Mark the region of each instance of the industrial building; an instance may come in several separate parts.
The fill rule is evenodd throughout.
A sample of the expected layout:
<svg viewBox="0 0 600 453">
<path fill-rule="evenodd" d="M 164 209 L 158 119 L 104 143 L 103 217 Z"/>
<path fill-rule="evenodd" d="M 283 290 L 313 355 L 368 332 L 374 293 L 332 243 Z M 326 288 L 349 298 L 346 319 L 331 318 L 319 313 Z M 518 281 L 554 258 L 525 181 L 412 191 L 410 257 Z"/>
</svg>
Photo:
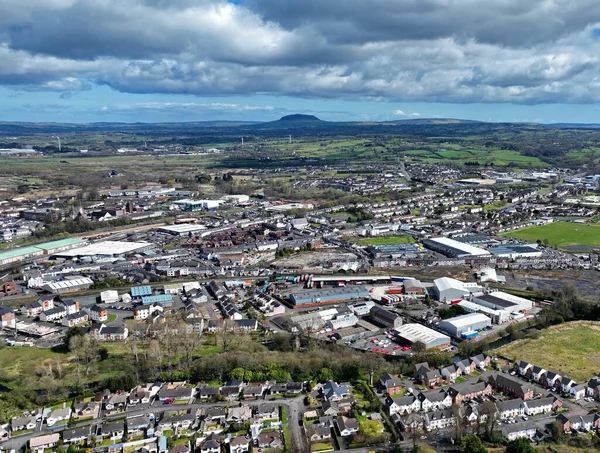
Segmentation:
<svg viewBox="0 0 600 453">
<path fill-rule="evenodd" d="M 489 252 L 498 257 L 514 259 L 523 258 L 538 258 L 542 256 L 542 251 L 535 247 L 529 245 L 515 244 L 508 245 L 504 245 L 495 247 L 489 249 Z"/>
<path fill-rule="evenodd" d="M 192 235 L 196 233 L 207 229 L 207 227 L 203 225 L 195 224 L 179 224 L 175 225 L 170 225 L 161 227 L 156 231 L 174 235 L 179 236 L 186 236 L 191 233 Z"/>
<path fill-rule="evenodd" d="M 488 328 L 492 323 L 489 317 L 480 313 L 472 313 L 460 316 L 440 321 L 439 328 L 450 335 L 457 338 L 481 330 Z"/>
<path fill-rule="evenodd" d="M 369 314 L 371 309 L 375 304 L 371 301 L 365 301 L 349 305 L 348 307 L 355 315 L 360 316 L 365 316 Z"/>
<path fill-rule="evenodd" d="M 500 324 L 505 321 L 505 313 L 501 310 L 497 310 L 489 308 L 485 306 L 474 303 L 467 300 L 463 300 L 457 303 L 469 313 L 481 313 L 485 315 L 490 318 L 492 322 L 496 324 Z"/>
<path fill-rule="evenodd" d="M 394 329 L 392 333 L 400 340 L 403 340 L 412 344 L 419 343 L 423 344 L 426 349 L 433 349 L 434 348 L 443 349 L 450 346 L 450 337 L 420 324 L 415 323 L 411 323 L 400 326 L 402 327 Z"/>
<path fill-rule="evenodd" d="M 198 200 L 184 199 L 182 200 L 174 201 L 173 204 L 179 207 L 183 211 L 189 212 L 205 210 L 213 210 L 219 207 L 225 200 Z"/>
<path fill-rule="evenodd" d="M 452 278 L 442 277 L 433 281 L 433 293 L 441 303 L 450 303 L 451 301 L 458 300 L 468 297 L 474 293 L 480 293 L 484 289 L 474 282 L 463 282 Z"/>
<path fill-rule="evenodd" d="M 309 313 L 295 315 L 290 317 L 290 321 L 295 325 L 300 328 L 305 329 L 318 329 L 324 326 L 326 322 L 332 319 L 339 313 L 337 309 L 332 308 L 330 309 L 321 310 Z"/>
<path fill-rule="evenodd" d="M 382 325 L 386 327 L 396 328 L 402 326 L 402 318 L 398 314 L 376 305 L 374 305 L 371 309 L 369 314 L 371 319 L 377 323 Z"/>
<path fill-rule="evenodd" d="M 436 237 L 434 238 L 426 239 L 422 241 L 424 246 L 432 250 L 452 258 L 465 258 L 479 256 L 489 256 L 490 252 L 484 249 L 467 244 L 445 237 Z"/>
<path fill-rule="evenodd" d="M 86 243 L 86 240 L 68 238 L 25 247 L 21 247 L 2 252 L 0 252 L 0 267 L 4 267 L 28 261 L 51 256 L 56 252 L 60 252 L 74 248 Z"/>
<path fill-rule="evenodd" d="M 60 281 L 47 283 L 42 286 L 42 289 L 52 293 L 59 294 L 69 292 L 74 292 L 87 289 L 94 283 L 90 278 L 86 277 L 77 277 L 75 278 L 67 279 Z"/>
<path fill-rule="evenodd" d="M 152 295 L 153 293 L 152 289 L 150 285 L 141 285 L 143 286 L 132 287 L 130 291 L 131 295 L 131 296 L 134 300 L 138 300 L 142 298 L 143 297 Z"/>
<path fill-rule="evenodd" d="M 151 295 L 142 297 L 142 305 L 149 305 L 158 304 L 162 306 L 167 306 L 169 307 L 173 305 L 173 294 L 162 294 L 160 295 Z"/>
<path fill-rule="evenodd" d="M 493 293 L 474 295 L 469 302 L 501 312 L 501 323 L 513 317 L 517 313 L 528 311 L 532 309 L 533 305 L 532 301 L 527 299 L 499 291 L 491 292 Z"/>
<path fill-rule="evenodd" d="M 304 292 L 293 293 L 289 295 L 289 300 L 293 308 L 301 306 L 314 306 L 344 302 L 369 296 L 369 291 L 366 287 L 360 286 L 350 286 L 346 287 L 336 288 L 319 289 L 303 291 Z"/>
<path fill-rule="evenodd" d="M 359 320 L 355 314 L 351 313 L 344 313 L 337 315 L 332 319 L 327 322 L 326 326 L 333 330 L 337 330 L 349 327 L 355 326 Z"/>
<path fill-rule="evenodd" d="M 70 259 L 86 257 L 111 258 L 115 258 L 134 253 L 142 252 L 154 247 L 154 244 L 147 242 L 106 241 L 102 241 L 85 246 L 63 251 L 51 253 L 53 257 Z"/>
</svg>

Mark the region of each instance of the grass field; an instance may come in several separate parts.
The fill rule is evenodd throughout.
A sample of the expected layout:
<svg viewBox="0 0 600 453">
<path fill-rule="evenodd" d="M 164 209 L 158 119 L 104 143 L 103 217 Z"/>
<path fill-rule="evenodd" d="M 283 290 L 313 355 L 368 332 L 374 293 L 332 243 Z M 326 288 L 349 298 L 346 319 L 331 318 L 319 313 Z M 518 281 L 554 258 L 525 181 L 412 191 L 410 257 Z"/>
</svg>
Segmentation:
<svg viewBox="0 0 600 453">
<path fill-rule="evenodd" d="M 578 382 L 584 382 L 597 375 L 600 368 L 600 324 L 591 322 L 580 321 L 567 323 L 544 330 L 539 338 L 534 340 L 528 339 L 516 341 L 497 350 L 497 354 L 508 358 L 514 361 L 524 360 L 536 365 L 567 375 Z"/>
<path fill-rule="evenodd" d="M 530 227 L 506 233 L 504 235 L 531 242 L 548 239 L 549 245 L 561 248 L 580 245 L 595 246 L 600 246 L 600 224 L 583 224 L 568 222 L 558 222 L 536 227 Z"/>
<path fill-rule="evenodd" d="M 401 244 L 414 243 L 415 239 L 411 236 L 384 236 L 386 237 L 364 238 L 355 240 L 358 244 L 363 245 L 384 245 Z"/>
</svg>

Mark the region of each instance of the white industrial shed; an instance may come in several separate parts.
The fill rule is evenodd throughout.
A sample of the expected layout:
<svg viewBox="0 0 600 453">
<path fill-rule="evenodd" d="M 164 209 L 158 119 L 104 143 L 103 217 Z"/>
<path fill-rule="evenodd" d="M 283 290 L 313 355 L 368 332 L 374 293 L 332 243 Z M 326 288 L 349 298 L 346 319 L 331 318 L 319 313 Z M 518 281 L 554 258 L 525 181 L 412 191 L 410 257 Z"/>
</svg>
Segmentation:
<svg viewBox="0 0 600 453">
<path fill-rule="evenodd" d="M 487 294 L 474 295 L 471 301 L 472 302 L 477 304 L 494 310 L 503 311 L 507 319 L 511 313 L 528 311 L 532 309 L 533 304 L 532 301 L 521 297 L 499 291 L 495 291 Z"/>
<path fill-rule="evenodd" d="M 443 303 L 449 303 L 454 300 L 462 299 L 469 296 L 470 294 L 475 293 L 482 292 L 483 288 L 474 282 L 464 282 L 448 277 L 441 277 L 433 281 L 433 291 L 438 300 Z"/>
<path fill-rule="evenodd" d="M 430 249 L 450 257 L 459 258 L 464 258 L 476 256 L 489 256 L 490 252 L 484 249 L 460 242 L 450 238 L 444 237 L 436 237 L 423 240 L 423 245 Z"/>
<path fill-rule="evenodd" d="M 440 329 L 452 336 L 459 338 L 463 333 L 481 330 L 491 326 L 492 323 L 489 317 L 480 313 L 471 313 L 469 314 L 463 315 L 441 321 L 439 325 Z"/>
<path fill-rule="evenodd" d="M 450 339 L 448 336 L 420 324 L 414 323 L 409 323 L 401 326 L 393 330 L 393 334 L 399 338 L 407 341 L 412 344 L 416 343 L 420 343 L 424 344 L 426 349 L 437 348 L 444 348 L 450 346 Z"/>
</svg>

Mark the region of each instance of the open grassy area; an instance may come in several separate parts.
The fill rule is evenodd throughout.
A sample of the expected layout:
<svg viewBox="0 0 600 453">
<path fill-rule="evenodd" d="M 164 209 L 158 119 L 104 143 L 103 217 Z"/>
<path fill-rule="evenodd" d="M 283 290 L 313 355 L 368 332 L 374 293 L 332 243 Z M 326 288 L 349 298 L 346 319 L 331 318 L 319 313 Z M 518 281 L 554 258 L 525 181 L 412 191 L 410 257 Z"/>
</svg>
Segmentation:
<svg viewBox="0 0 600 453">
<path fill-rule="evenodd" d="M 584 224 L 569 222 L 557 222 L 541 226 L 530 227 L 506 233 L 504 235 L 516 238 L 525 241 L 536 242 L 538 239 L 542 241 L 547 240 L 549 245 L 561 248 L 570 247 L 581 245 L 594 246 L 600 246 L 600 224 Z"/>
<path fill-rule="evenodd" d="M 539 339 L 532 340 L 530 339 L 518 340 L 497 350 L 497 354 L 508 358 L 514 361 L 524 360 L 539 366 L 567 375 L 578 382 L 585 382 L 597 374 L 600 367 L 600 324 L 592 322 L 578 321 L 555 326 L 544 330 Z"/>
<path fill-rule="evenodd" d="M 414 243 L 415 239 L 411 236 L 405 236 L 402 235 L 398 236 L 390 236 L 369 238 L 353 239 L 351 237 L 350 241 L 357 242 L 361 245 L 384 245 L 399 244 Z"/>
</svg>

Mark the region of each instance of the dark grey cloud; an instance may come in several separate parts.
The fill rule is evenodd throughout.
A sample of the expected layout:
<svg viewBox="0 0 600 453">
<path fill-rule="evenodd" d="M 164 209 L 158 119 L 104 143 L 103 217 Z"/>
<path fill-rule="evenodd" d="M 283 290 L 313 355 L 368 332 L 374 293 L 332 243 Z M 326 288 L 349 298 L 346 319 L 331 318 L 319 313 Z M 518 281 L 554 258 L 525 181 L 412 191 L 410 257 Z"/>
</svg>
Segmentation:
<svg viewBox="0 0 600 453">
<path fill-rule="evenodd" d="M 600 20 L 600 0 L 417 0 L 248 0 L 238 5 L 221 0 L 31 0 L 20 2 L 0 0 L 0 84 L 20 89 L 75 93 L 92 88 L 90 84 L 106 85 L 120 91 L 132 93 L 174 93 L 204 96 L 269 94 L 321 98 L 375 99 L 401 101 L 450 102 L 508 102 L 530 104 L 545 102 L 587 103 L 600 101 L 600 42 L 597 38 Z"/>
</svg>

